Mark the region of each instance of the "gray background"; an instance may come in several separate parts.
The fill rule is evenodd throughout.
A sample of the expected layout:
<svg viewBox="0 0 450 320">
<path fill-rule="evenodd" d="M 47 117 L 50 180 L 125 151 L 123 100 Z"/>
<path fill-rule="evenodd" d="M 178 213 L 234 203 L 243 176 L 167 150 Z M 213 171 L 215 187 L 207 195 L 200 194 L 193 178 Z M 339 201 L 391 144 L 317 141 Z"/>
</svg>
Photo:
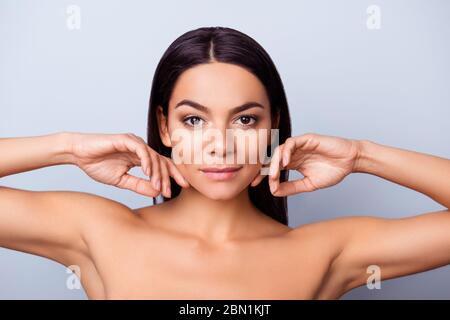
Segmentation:
<svg viewBox="0 0 450 320">
<path fill-rule="evenodd" d="M 283 79 L 292 115 L 294 135 L 310 132 L 362 139 L 450 158 L 450 62 L 450 19 L 450 1 L 277 1 L 225 1 L 221 2 L 201 1 L 0 1 L 0 137 L 40 135 L 60 131 L 73 131 L 111 133 L 132 132 L 145 138 L 147 107 L 152 76 L 161 55 L 171 42 L 184 32 L 203 26 L 227 26 L 243 31 L 258 41 L 271 55 Z M 382 217 L 404 217 L 444 208 L 425 195 L 371 175 L 354 173 L 335 187 L 289 197 L 291 226 L 347 215 L 372 215 Z M 50 260 L 6 249 L 0 249 L 0 298 L 32 298 L 87 299 L 83 290 L 70 290 L 66 288 L 67 273 L 65 267 Z M 151 199 L 120 189 L 97 183 L 75 167 L 64 165 L 45 168 L 2 178 L 3 185 L 32 190 L 67 190 L 86 191 L 114 199 L 135 208 L 150 205 Z M 370 290 L 363 286 L 345 294 L 344 299 L 450 298 L 450 266 L 383 282 L 380 290 Z M 72 3 L 81 7 L 81 30 L 69 30 L 66 25 L 66 7 Z M 381 29 L 371 30 L 366 27 L 367 6 L 377 4 L 381 10 Z M 131 172 L 140 175 L 140 170 L 133 168 Z"/>
</svg>

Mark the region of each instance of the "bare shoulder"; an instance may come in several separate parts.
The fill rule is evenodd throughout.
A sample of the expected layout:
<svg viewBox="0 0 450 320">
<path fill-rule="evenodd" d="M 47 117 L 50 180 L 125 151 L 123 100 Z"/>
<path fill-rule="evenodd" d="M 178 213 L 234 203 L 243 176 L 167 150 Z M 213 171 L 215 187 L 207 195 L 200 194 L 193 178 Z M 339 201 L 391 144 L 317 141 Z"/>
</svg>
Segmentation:
<svg viewBox="0 0 450 320">
<path fill-rule="evenodd" d="M 107 197 L 85 192 L 70 192 L 66 198 L 66 204 L 69 206 L 74 206 L 78 207 L 77 210 L 71 210 L 80 217 L 78 218 L 83 235 L 86 241 L 91 240 L 107 233 L 112 234 L 138 222 L 138 219 L 134 210 L 125 204 L 116 200 Z"/>
<path fill-rule="evenodd" d="M 85 214 L 94 214 L 99 218 L 104 219 L 105 218 L 109 220 L 122 219 L 128 219 L 132 217 L 134 213 L 132 209 L 128 206 L 123 203 L 113 199 L 91 193 L 81 192 L 70 193 L 79 201 L 85 202 L 83 207 L 86 209 Z"/>
<path fill-rule="evenodd" d="M 60 257 L 64 260 L 64 255 L 76 252 L 81 254 L 86 253 L 85 232 L 95 226 L 101 225 L 100 220 L 104 222 L 116 220 L 131 214 L 131 210 L 126 206 L 114 200 L 86 192 L 53 190 L 47 191 L 36 191 L 0 186 L 0 247 L 36 254 L 62 262 Z"/>
<path fill-rule="evenodd" d="M 322 278 L 315 294 L 315 298 L 320 299 L 337 299 L 350 289 L 351 273 L 343 269 L 339 262 L 339 258 L 342 253 L 351 240 L 355 230 L 361 230 L 372 225 L 369 222 L 380 218 L 368 216 L 346 216 L 307 224 L 296 227 L 290 232 L 292 240 L 292 245 L 302 258 L 300 259 L 305 259 L 303 253 L 312 256 L 318 263 L 316 267 L 320 272 Z"/>
<path fill-rule="evenodd" d="M 64 230 L 78 233 L 81 239 L 83 245 L 81 250 L 72 250 L 80 253 L 57 256 L 58 259 L 54 259 L 55 255 L 53 252 L 51 258 L 61 263 L 66 266 L 75 263 L 85 265 L 95 265 L 96 259 L 95 253 L 98 249 L 103 248 L 117 239 L 117 235 L 122 233 L 127 230 L 131 230 L 137 219 L 132 209 L 123 203 L 110 198 L 92 193 L 79 191 L 48 191 L 42 195 L 48 207 L 58 208 L 59 214 L 55 214 L 46 218 L 51 223 L 58 223 L 61 234 Z"/>
<path fill-rule="evenodd" d="M 66 224 L 77 224 L 85 247 L 82 254 L 71 254 L 55 260 L 66 266 L 77 266 L 81 273 L 79 276 L 84 289 L 91 299 L 105 299 L 105 285 L 103 275 L 98 268 L 102 265 L 102 257 L 97 253 L 103 251 L 107 252 L 107 247 L 114 247 L 114 242 L 118 239 L 117 235 L 121 234 L 134 223 L 136 219 L 133 210 L 125 204 L 110 198 L 87 192 L 69 191 L 58 191 L 55 193 L 48 194 L 49 201 L 54 202 L 61 202 L 60 206 L 65 213 Z"/>
<path fill-rule="evenodd" d="M 306 237 L 312 240 L 318 240 L 324 244 L 331 245 L 338 249 L 342 249 L 341 247 L 350 236 L 355 229 L 356 228 L 363 228 L 370 225 L 367 223 L 374 220 L 378 220 L 382 219 L 370 216 L 346 216 L 332 219 L 319 221 L 295 227 L 292 231 L 292 236 L 304 239 Z"/>
<path fill-rule="evenodd" d="M 365 229 L 373 228 L 374 222 L 386 220 L 385 219 L 371 216 L 346 216 L 327 220 L 324 220 L 307 224 L 296 227 L 291 232 L 292 236 L 298 244 L 308 243 L 325 252 L 329 253 L 330 263 L 331 264 L 339 257 L 346 245 L 348 245 L 356 231 L 363 234 Z"/>
<path fill-rule="evenodd" d="M 133 210 L 125 204 L 107 197 L 91 193 L 79 191 L 53 191 L 49 192 L 45 192 L 46 200 L 49 203 L 60 209 L 68 223 L 77 223 L 85 238 L 89 232 L 97 232 L 102 229 L 113 226 L 128 220 L 133 219 Z"/>
</svg>

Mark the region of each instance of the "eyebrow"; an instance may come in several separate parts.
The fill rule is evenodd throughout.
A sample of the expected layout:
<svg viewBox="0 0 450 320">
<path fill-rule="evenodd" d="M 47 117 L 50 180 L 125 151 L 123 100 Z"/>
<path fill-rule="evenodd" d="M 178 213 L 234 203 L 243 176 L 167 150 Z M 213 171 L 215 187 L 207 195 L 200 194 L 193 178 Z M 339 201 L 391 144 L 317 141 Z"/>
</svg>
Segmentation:
<svg viewBox="0 0 450 320">
<path fill-rule="evenodd" d="M 194 101 L 188 99 L 184 99 L 176 104 L 175 108 L 176 108 L 182 105 L 187 105 L 204 112 L 208 114 L 210 109 Z M 248 109 L 254 107 L 264 108 L 264 106 L 259 103 L 250 101 L 252 102 L 247 102 L 242 105 L 235 107 L 230 110 L 230 114 L 235 113 L 237 113 Z"/>
</svg>

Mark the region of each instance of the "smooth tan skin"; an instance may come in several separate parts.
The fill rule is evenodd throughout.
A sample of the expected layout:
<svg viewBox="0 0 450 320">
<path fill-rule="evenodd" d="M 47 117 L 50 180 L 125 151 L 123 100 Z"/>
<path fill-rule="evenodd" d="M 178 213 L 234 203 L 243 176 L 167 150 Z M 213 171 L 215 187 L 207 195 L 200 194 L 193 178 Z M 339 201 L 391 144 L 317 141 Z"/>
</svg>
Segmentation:
<svg viewBox="0 0 450 320">
<path fill-rule="evenodd" d="M 63 132 L 42 136 L 0 139 L 0 177 L 54 165 L 76 165 L 94 180 L 151 197 L 160 194 L 155 184 L 159 178 L 162 192 L 167 197 L 168 176 L 173 177 L 183 188 L 179 196 L 166 203 L 134 209 L 116 201 L 85 192 L 63 191 L 30 191 L 0 186 L 0 246 L 49 258 L 66 266 L 79 265 L 81 282 L 89 299 L 336 299 L 351 289 L 365 284 L 368 278 L 367 267 L 374 264 L 380 266 L 382 280 L 398 277 L 436 268 L 450 263 L 450 218 L 449 209 L 398 219 L 358 216 L 344 217 L 290 228 L 270 219 L 252 205 L 245 190 L 261 182 L 260 165 L 246 164 L 235 179 L 222 185 L 210 181 L 198 172 L 199 165 L 174 164 L 171 159 L 157 154 L 140 138 L 132 134 L 87 134 Z M 435 156 L 387 146 L 366 140 L 355 140 L 309 133 L 291 138 L 277 148 L 271 163 L 270 185 L 275 196 L 286 196 L 333 186 L 352 173 L 371 174 L 425 194 L 448 209 L 450 204 L 450 160 Z M 223 129 L 243 126 L 237 119 L 247 114 L 257 114 L 261 117 L 256 127 L 269 129 L 278 119 L 271 119 L 267 97 L 263 86 L 252 74 L 238 67 L 221 63 L 214 63 L 193 68 L 182 74 L 171 97 L 168 119 L 159 114 L 160 131 L 164 144 L 171 146 L 171 132 L 182 126 L 181 117 L 188 114 L 201 117 L 203 125 Z M 287 169 L 299 171 L 306 177 L 302 180 L 278 183 L 279 173 L 284 156 Z M 191 99 L 209 107 L 209 115 L 184 105 L 174 110 L 175 104 L 183 99 Z M 227 114 L 230 109 L 250 100 L 260 102 L 265 109 L 252 108 L 238 114 Z M 127 173 L 132 166 L 139 166 L 152 180 L 135 177 Z M 219 158 L 223 154 L 217 149 L 212 153 Z M 297 214 L 291 207 L 290 215 Z"/>
</svg>

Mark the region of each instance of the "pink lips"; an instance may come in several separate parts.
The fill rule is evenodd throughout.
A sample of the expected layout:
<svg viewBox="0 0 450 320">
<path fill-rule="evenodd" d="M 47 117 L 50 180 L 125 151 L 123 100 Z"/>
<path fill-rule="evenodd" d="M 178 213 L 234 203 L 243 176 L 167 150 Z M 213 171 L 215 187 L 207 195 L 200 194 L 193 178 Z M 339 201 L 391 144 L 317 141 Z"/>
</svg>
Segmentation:
<svg viewBox="0 0 450 320">
<path fill-rule="evenodd" d="M 237 172 L 243 167 L 225 167 L 221 168 L 217 167 L 212 167 L 210 168 L 206 168 L 200 169 L 207 177 L 212 179 L 222 181 L 231 179 L 237 175 Z"/>
</svg>

